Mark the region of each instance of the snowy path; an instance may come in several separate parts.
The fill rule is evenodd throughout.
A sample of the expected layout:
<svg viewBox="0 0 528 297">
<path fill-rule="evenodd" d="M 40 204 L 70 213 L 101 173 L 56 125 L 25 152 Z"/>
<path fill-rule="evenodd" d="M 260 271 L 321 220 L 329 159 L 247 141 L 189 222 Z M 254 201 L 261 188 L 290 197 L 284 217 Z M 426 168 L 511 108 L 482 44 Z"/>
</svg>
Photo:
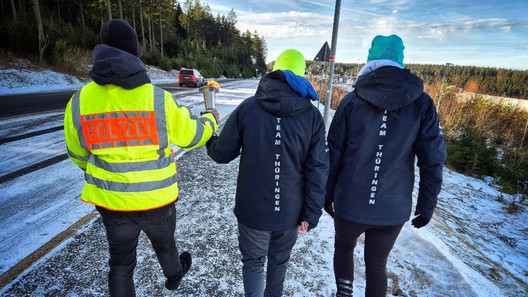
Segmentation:
<svg viewBox="0 0 528 297">
<path fill-rule="evenodd" d="M 498 197 L 508 200 L 513 198 L 501 194 L 482 181 L 464 176 L 445 169 L 443 190 L 439 199 L 439 206 L 430 225 L 419 230 L 413 229 L 407 222 L 390 256 L 388 266 L 390 292 L 399 296 L 450 296 L 475 297 L 528 296 L 528 254 L 528 211 L 508 215 Z M 243 292 L 235 219 L 233 211 L 238 159 L 227 165 L 216 164 L 207 157 L 204 147 L 184 154 L 178 160 L 181 194 L 177 206 L 177 244 L 180 251 L 189 250 L 194 256 L 194 266 L 176 294 L 163 289 L 164 279 L 147 238 L 141 235 L 135 277 L 138 296 L 241 296 Z M 67 159 L 44 170 L 40 170 L 0 185 L 2 212 L 0 219 L 0 272 L 4 272 L 15 263 L 81 217 L 92 212 L 93 207 L 79 201 L 83 173 Z M 98 217 L 1 290 L 0 296 L 105 296 L 108 253 L 104 230 Z M 285 286 L 285 296 L 331 296 L 335 289 L 332 266 L 333 240 L 334 232 L 331 218 L 324 214 L 317 228 L 300 236 L 293 252 Z M 235 85 L 226 84 L 218 95 L 218 105 L 221 117 L 228 115 L 241 100 L 254 92 L 257 80 L 248 80 Z M 360 239 L 356 253 L 356 277 L 353 290 L 361 297 L 365 284 L 362 243 Z M 181 98 L 182 102 L 190 103 L 202 99 L 201 94 L 195 93 Z M 42 139 L 49 142 L 49 151 L 56 151 L 60 142 Z M 12 153 L 16 145 L 8 148 L 2 144 L 0 151 Z M 18 142 L 19 147 L 29 147 L 34 144 Z"/>
<path fill-rule="evenodd" d="M 240 296 L 243 292 L 241 280 L 239 255 L 237 244 L 236 221 L 232 213 L 238 160 L 226 165 L 216 164 L 207 157 L 204 147 L 183 155 L 178 161 L 181 178 L 181 196 L 177 204 L 177 240 L 180 251 L 189 250 L 194 256 L 193 267 L 176 295 L 181 296 Z M 41 261 L 15 283 L 5 296 L 19 296 L 25 294 L 32 296 L 104 296 L 106 291 L 107 247 L 104 231 L 100 219 L 96 220 L 50 255 Z M 407 225 L 391 256 L 389 271 L 392 287 L 401 289 L 400 296 L 478 296 L 456 268 L 434 245 L 419 236 Z M 334 289 L 332 266 L 333 229 L 331 219 L 325 214 L 319 226 L 311 232 L 300 236 L 292 256 L 285 289 L 285 296 L 331 296 Z M 163 287 L 164 279 L 148 241 L 142 235 L 135 277 L 138 296 L 172 296 Z M 357 265 L 358 272 L 355 291 L 363 290 L 364 283 L 363 264 L 358 260 Z M 360 245 L 357 254 L 362 254 Z M 420 251 L 428 251 L 423 256 Z M 442 269 L 438 274 L 435 269 Z"/>
<path fill-rule="evenodd" d="M 164 278 L 146 236 L 141 236 L 135 278 L 138 296 L 241 296 L 243 292 L 240 270 L 241 266 L 237 244 L 236 221 L 232 212 L 234 197 L 238 159 L 227 165 L 216 164 L 207 157 L 203 147 L 183 155 L 178 161 L 181 178 L 181 195 L 177 203 L 177 245 L 180 251 L 188 250 L 194 255 L 193 267 L 176 294 L 163 289 Z M 388 267 L 390 291 L 401 296 L 523 296 L 507 294 L 451 254 L 446 247 L 438 246 L 438 239 L 427 229 L 415 231 L 407 223 L 391 254 Z M 105 296 L 108 253 L 104 230 L 99 218 L 91 223 L 20 277 L 3 296 Z M 332 266 L 333 228 L 331 218 L 325 214 L 317 228 L 299 237 L 292 256 L 285 286 L 285 296 L 331 296 L 334 290 Z M 357 250 L 355 292 L 361 292 L 364 288 L 364 266 L 362 260 L 362 241 Z"/>
</svg>

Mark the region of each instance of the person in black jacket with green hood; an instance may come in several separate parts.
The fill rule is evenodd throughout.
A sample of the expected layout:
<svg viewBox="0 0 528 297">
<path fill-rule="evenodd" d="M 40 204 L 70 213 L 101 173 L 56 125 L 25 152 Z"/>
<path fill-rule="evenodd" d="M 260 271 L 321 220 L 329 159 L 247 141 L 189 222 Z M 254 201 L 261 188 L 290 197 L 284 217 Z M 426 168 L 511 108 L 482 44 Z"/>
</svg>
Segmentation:
<svg viewBox="0 0 528 297">
<path fill-rule="evenodd" d="M 309 82 L 303 77 L 306 65 L 303 55 L 295 49 L 287 49 L 277 59 L 272 72 L 262 78 L 254 96 L 248 98 L 237 107 L 227 121 L 219 137 L 210 139 L 207 145 L 209 156 L 218 163 L 227 163 L 240 156 L 240 161 L 234 212 L 238 220 L 239 242 L 243 265 L 242 269 L 245 293 L 246 296 L 281 296 L 288 261 L 298 233 L 303 233 L 316 226 L 321 215 L 324 202 L 329 160 L 325 137 L 325 126 L 320 111 L 310 102 L 317 99 L 317 94 Z M 264 270 L 266 258 L 268 262 L 266 276 Z"/>
<path fill-rule="evenodd" d="M 417 228 L 425 226 L 432 217 L 442 182 L 442 173 L 446 152 L 437 114 L 433 101 L 423 90 L 423 81 L 403 67 L 403 42 L 397 35 L 385 36 L 378 35 L 373 39 L 366 65 L 360 70 L 354 90 L 345 96 L 338 107 L 329 129 L 328 142 L 330 153 L 330 167 L 325 208 L 331 215 L 335 214 L 335 240 L 334 269 L 337 286 L 337 296 L 352 296 L 354 269 L 354 249 L 359 236 L 365 232 L 366 297 L 386 296 L 387 286 L 386 264 L 388 256 L 404 224 L 411 215 L 415 157 L 420 171 L 419 192 L 412 225 Z"/>
</svg>

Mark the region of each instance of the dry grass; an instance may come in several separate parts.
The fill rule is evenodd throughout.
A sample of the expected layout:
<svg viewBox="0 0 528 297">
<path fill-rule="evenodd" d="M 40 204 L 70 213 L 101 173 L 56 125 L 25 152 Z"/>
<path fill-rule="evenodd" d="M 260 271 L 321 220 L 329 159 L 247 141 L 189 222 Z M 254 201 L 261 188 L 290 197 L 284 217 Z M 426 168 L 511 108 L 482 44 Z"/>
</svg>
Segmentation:
<svg viewBox="0 0 528 297">
<path fill-rule="evenodd" d="M 69 74 L 73 76 L 84 78 L 89 78 L 88 74 L 92 63 L 92 50 L 77 49 L 69 49 L 64 51 L 60 56 L 55 58 L 55 62 L 51 64 L 44 62 L 40 65 L 35 57 L 30 57 L 14 56 L 10 51 L 0 50 L 0 69 L 14 69 L 36 71 L 47 69 L 58 72 Z"/>
<path fill-rule="evenodd" d="M 15 56 L 12 52 L 7 51 L 3 49 L 0 49 L 0 69 L 20 69 L 37 71 L 40 70 L 40 67 L 35 65 L 36 61 L 30 59 L 26 57 Z"/>
<path fill-rule="evenodd" d="M 345 90 L 341 88 L 334 86 L 333 85 L 331 96 L 331 101 L 330 108 L 334 110 L 336 110 L 340 102 L 343 98 L 348 92 Z M 311 79 L 310 81 L 315 90 L 320 96 L 319 101 L 323 104 L 325 104 L 327 87 L 327 83 L 326 81 L 321 84 L 321 89 L 320 86 L 319 81 L 315 80 L 316 79 Z"/>
<path fill-rule="evenodd" d="M 439 112 L 440 120 L 443 128 L 451 133 L 457 133 L 468 127 L 472 128 L 487 136 L 490 141 L 497 144 L 504 144 L 511 147 L 518 147 L 522 145 L 528 145 L 526 138 L 526 126 L 528 122 L 528 111 L 518 106 L 512 105 L 497 99 L 491 100 L 489 96 L 474 94 L 470 96 L 462 90 L 451 87 L 447 87 L 442 90 L 443 95 L 440 103 Z M 348 92 L 338 87 L 333 87 L 331 96 L 332 100 L 330 107 L 335 110 L 342 99 Z M 430 95 L 438 107 L 438 100 L 440 92 L 440 84 L 424 84 L 424 91 Z M 320 93 L 319 81 L 312 79 L 310 81 L 317 93 L 321 95 L 320 102 L 324 104 L 326 95 L 327 83 L 325 82 L 321 84 L 322 90 Z"/>
<path fill-rule="evenodd" d="M 443 94 L 439 109 L 440 120 L 443 128 L 452 132 L 457 133 L 467 127 L 474 129 L 484 135 L 492 142 L 498 144 L 503 144 L 514 147 L 519 147 L 524 140 L 528 118 L 528 112 L 520 107 L 509 104 L 500 101 L 495 101 L 486 96 L 475 94 L 467 97 L 467 93 L 448 87 L 443 90 Z M 425 88 L 429 95 L 435 95 L 435 102 L 438 107 L 438 87 L 432 86 L 428 86 Z"/>
<path fill-rule="evenodd" d="M 88 73 L 93 60 L 92 55 L 92 50 L 89 50 L 76 48 L 74 49 L 69 49 L 64 52 L 61 57 L 56 58 L 57 60 L 55 64 L 51 68 L 55 71 L 70 74 L 75 76 L 86 77 Z"/>
</svg>

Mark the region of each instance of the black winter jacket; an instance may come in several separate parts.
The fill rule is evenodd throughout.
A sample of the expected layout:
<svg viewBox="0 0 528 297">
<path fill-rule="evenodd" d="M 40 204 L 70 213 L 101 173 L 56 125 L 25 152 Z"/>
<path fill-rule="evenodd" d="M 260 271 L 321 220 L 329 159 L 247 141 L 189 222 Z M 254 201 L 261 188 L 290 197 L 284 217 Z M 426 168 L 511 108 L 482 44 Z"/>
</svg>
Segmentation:
<svg viewBox="0 0 528 297">
<path fill-rule="evenodd" d="M 389 66 L 379 68 L 359 78 L 354 90 L 343 98 L 335 114 L 329 131 L 328 142 L 330 153 L 330 170 L 327 188 L 327 201 L 334 199 L 335 214 L 343 218 L 358 223 L 377 225 L 395 225 L 405 223 L 409 218 L 411 213 L 415 157 L 417 157 L 420 174 L 419 190 L 416 213 L 430 219 L 436 205 L 442 182 L 442 171 L 446 153 L 436 110 L 432 100 L 423 90 L 423 81 L 407 70 Z"/>
<path fill-rule="evenodd" d="M 294 228 L 302 221 L 308 221 L 313 228 L 317 225 L 324 202 L 329 162 L 327 148 L 325 142 L 325 128 L 321 114 L 308 98 L 298 95 L 287 81 L 282 71 L 274 71 L 261 79 L 255 95 L 245 100 L 237 107 L 227 121 L 218 138 L 210 140 L 207 145 L 209 156 L 218 163 L 227 163 L 241 155 L 240 160 L 234 213 L 241 223 L 251 228 L 267 231 L 281 231 Z"/>
</svg>

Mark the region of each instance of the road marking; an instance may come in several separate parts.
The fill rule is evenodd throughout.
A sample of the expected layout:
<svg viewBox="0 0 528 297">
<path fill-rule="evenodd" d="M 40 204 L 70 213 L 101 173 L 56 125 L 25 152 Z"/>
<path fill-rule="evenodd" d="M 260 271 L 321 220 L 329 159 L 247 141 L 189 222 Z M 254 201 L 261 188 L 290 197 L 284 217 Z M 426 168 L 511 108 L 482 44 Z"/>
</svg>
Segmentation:
<svg viewBox="0 0 528 297">
<path fill-rule="evenodd" d="M 0 289 L 3 288 L 17 278 L 21 274 L 26 270 L 56 247 L 74 234 L 88 223 L 92 221 L 98 214 L 98 213 L 94 211 L 86 215 L 73 224 L 64 231 L 63 231 L 54 237 L 35 251 L 26 257 L 11 268 L 0 276 Z"/>
</svg>

